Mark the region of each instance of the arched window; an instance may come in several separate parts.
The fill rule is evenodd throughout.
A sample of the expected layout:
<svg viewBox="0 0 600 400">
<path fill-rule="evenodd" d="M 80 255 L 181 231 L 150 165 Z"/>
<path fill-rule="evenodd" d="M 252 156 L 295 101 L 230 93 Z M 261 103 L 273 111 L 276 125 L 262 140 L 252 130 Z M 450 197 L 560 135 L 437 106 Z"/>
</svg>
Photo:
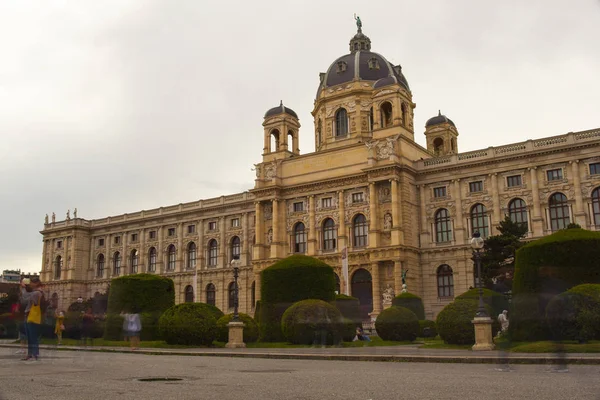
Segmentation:
<svg viewBox="0 0 600 400">
<path fill-rule="evenodd" d="M 357 214 L 353 220 L 353 247 L 363 247 L 367 246 L 368 229 L 367 224 L 366 217 L 362 214 Z"/>
<path fill-rule="evenodd" d="M 456 149 L 456 140 L 457 139 L 453 138 L 451 140 L 451 150 L 454 152 Z"/>
<path fill-rule="evenodd" d="M 480 233 L 481 237 L 485 238 L 489 236 L 489 232 L 488 219 L 486 212 L 486 207 L 480 203 L 473 206 L 470 213 L 472 233 L 476 232 Z"/>
<path fill-rule="evenodd" d="M 323 223 L 323 251 L 332 251 L 336 249 L 337 234 L 335 224 L 331 218 L 327 218 Z"/>
<path fill-rule="evenodd" d="M 287 150 L 293 152 L 294 150 L 294 134 L 292 130 L 289 130 L 288 133 Z"/>
<path fill-rule="evenodd" d="M 251 287 L 251 308 L 253 309 L 255 308 L 256 300 L 256 283 L 257 282 L 253 281 Z"/>
<path fill-rule="evenodd" d="M 380 110 L 381 114 L 381 127 L 383 128 L 392 126 L 393 122 L 392 113 L 392 105 L 388 102 L 384 102 L 381 106 Z"/>
<path fill-rule="evenodd" d="M 213 306 L 216 306 L 216 290 L 214 284 L 210 283 L 206 286 L 206 303 Z"/>
<path fill-rule="evenodd" d="M 450 297 L 454 297 L 454 293 L 453 274 L 452 268 L 448 265 L 444 264 L 444 265 L 439 266 L 436 273 L 437 277 L 438 296 L 439 298 Z"/>
<path fill-rule="evenodd" d="M 317 145 L 320 146 L 322 142 L 322 120 L 320 119 L 318 120 L 317 129 L 317 133 L 318 141 Z"/>
<path fill-rule="evenodd" d="M 151 247 L 149 251 L 149 258 L 148 271 L 151 272 L 155 272 L 156 270 L 157 256 L 157 252 L 155 247 Z"/>
<path fill-rule="evenodd" d="M 54 272 L 55 272 L 54 277 L 56 279 L 61 279 L 61 275 L 63 263 L 62 257 L 60 255 L 56 257 L 55 261 L 55 265 Z"/>
<path fill-rule="evenodd" d="M 337 137 L 346 136 L 348 133 L 348 117 L 347 112 L 344 108 L 340 108 L 336 113 L 336 117 L 335 136 Z"/>
<path fill-rule="evenodd" d="M 270 152 L 275 152 L 279 150 L 280 139 L 280 135 L 279 130 L 275 129 L 271 131 L 270 136 Z"/>
<path fill-rule="evenodd" d="M 568 226 L 570 222 L 570 218 L 569 207 L 567 198 L 564 194 L 560 193 L 555 193 L 550 197 L 549 202 L 549 210 L 551 227 L 552 231 L 564 229 Z"/>
<path fill-rule="evenodd" d="M 232 309 L 233 307 L 234 309 L 235 297 L 235 284 L 236 283 L 232 282 L 228 285 L 228 308 Z"/>
<path fill-rule="evenodd" d="M 434 149 L 434 153 L 437 155 L 443 152 L 444 148 L 444 143 L 443 139 L 438 137 L 439 138 L 435 138 L 433 142 Z"/>
<path fill-rule="evenodd" d="M 516 199 L 511 200 L 508 206 L 509 218 L 515 223 L 519 225 L 527 227 L 528 225 L 528 221 L 526 204 L 523 200 L 519 198 L 514 198 Z"/>
<path fill-rule="evenodd" d="M 130 255 L 131 267 L 131 273 L 134 274 L 138 273 L 139 258 L 139 254 L 137 250 L 133 249 L 135 250 L 132 250 Z"/>
<path fill-rule="evenodd" d="M 232 260 L 241 258 L 240 257 L 241 251 L 241 241 L 239 237 L 238 236 L 234 236 L 231 241 L 231 258 Z"/>
<path fill-rule="evenodd" d="M 96 276 L 99 278 L 103 278 L 104 276 L 105 262 L 105 258 L 103 254 L 99 254 L 97 260 L 97 272 Z"/>
<path fill-rule="evenodd" d="M 301 221 L 294 226 L 294 253 L 306 253 L 306 246 L 307 236 L 305 226 Z"/>
<path fill-rule="evenodd" d="M 594 225 L 600 225 L 600 188 L 596 188 L 592 193 L 591 198 L 592 196 L 592 208 Z"/>
<path fill-rule="evenodd" d="M 172 243 L 168 248 L 168 259 L 167 270 L 171 271 L 175 271 L 176 257 L 176 249 L 175 247 Z"/>
<path fill-rule="evenodd" d="M 121 263 L 121 257 L 120 252 L 115 252 L 113 258 L 113 275 L 120 275 Z"/>
<path fill-rule="evenodd" d="M 191 241 L 188 245 L 187 252 L 187 261 L 186 268 L 189 269 L 194 269 L 196 266 L 196 256 L 197 248 L 195 243 Z"/>
<path fill-rule="evenodd" d="M 208 246 L 208 266 L 215 266 L 217 265 L 218 257 L 218 245 L 217 240 L 213 239 L 209 241 Z"/>
<path fill-rule="evenodd" d="M 452 240 L 452 234 L 451 221 L 449 213 L 447 209 L 439 209 L 435 214 L 435 224 L 436 238 L 436 242 L 440 243 L 444 242 L 448 242 Z"/>
<path fill-rule="evenodd" d="M 194 290 L 192 286 L 190 285 L 189 285 L 185 287 L 185 300 L 183 300 L 187 303 L 191 303 L 194 302 Z"/>
<path fill-rule="evenodd" d="M 407 115 L 408 117 L 407 107 L 405 103 L 402 103 L 401 105 L 402 123 L 405 126 L 407 126 Z"/>
</svg>

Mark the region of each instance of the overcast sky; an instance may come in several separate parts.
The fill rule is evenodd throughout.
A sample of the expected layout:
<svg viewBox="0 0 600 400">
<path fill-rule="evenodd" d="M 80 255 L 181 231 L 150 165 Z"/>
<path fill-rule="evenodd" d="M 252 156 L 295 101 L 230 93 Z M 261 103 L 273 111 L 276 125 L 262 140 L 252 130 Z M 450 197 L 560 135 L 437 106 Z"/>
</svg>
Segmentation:
<svg viewBox="0 0 600 400">
<path fill-rule="evenodd" d="M 58 221 L 77 206 L 79 218 L 93 219 L 243 191 L 253 187 L 252 165 L 261 161 L 263 113 L 281 100 L 297 112 L 302 123 L 300 145 L 302 153 L 314 151 L 311 112 L 319 77 L 337 57 L 348 52 L 348 42 L 356 30 L 353 13 L 361 15 L 364 33 L 372 39 L 372 49 L 403 68 L 417 105 L 415 112 L 415 139 L 424 146 L 424 123 L 440 109 L 459 127 L 459 150 L 464 151 L 600 127 L 600 2 L 596 0 L 517 0 L 339 1 L 231 0 L 226 2 L 149 0 L 55 1 L 0 0 L 0 204 L 3 226 L 0 230 L 0 269 L 40 270 L 44 214 L 56 212 Z"/>
</svg>

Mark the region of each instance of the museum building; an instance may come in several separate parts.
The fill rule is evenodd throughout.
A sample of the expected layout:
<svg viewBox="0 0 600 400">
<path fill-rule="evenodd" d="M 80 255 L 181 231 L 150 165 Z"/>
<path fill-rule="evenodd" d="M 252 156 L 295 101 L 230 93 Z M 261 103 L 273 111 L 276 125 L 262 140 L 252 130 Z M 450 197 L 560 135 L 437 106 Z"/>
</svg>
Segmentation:
<svg viewBox="0 0 600 400">
<path fill-rule="evenodd" d="M 409 292 L 422 296 L 428 319 L 432 319 L 445 305 L 475 284 L 469 239 L 476 230 L 485 237 L 497 233 L 496 226 L 506 215 L 528 228 L 527 239 L 538 238 L 575 223 L 592 230 L 600 229 L 600 128 L 467 152 L 459 152 L 459 130 L 453 121 L 441 113 L 429 119 L 425 125 L 426 149 L 414 141 L 412 92 L 400 65 L 392 65 L 385 57 L 371 50 L 371 40 L 359 30 L 349 42 L 349 53 L 337 58 L 320 77 L 313 112 L 315 152 L 301 155 L 299 147 L 300 123 L 296 112 L 281 103 L 264 114 L 262 159 L 257 165 L 254 187 L 246 192 L 91 220 L 72 215 L 61 221 L 46 218 L 43 230 L 43 251 L 41 277 L 55 306 L 66 307 L 79 297 L 87 298 L 105 292 L 112 278 L 135 273 L 159 274 L 174 279 L 177 303 L 196 301 L 211 303 L 228 313 L 233 307 L 233 283 L 232 260 L 240 258 L 240 311 L 253 315 L 256 301 L 260 299 L 260 271 L 291 254 L 304 254 L 322 259 L 336 270 L 342 293 L 346 286 L 341 273 L 342 254 L 347 254 L 349 267 L 349 292 L 360 299 L 365 319 L 388 307 L 391 295 L 400 293 L 404 271 Z"/>
</svg>

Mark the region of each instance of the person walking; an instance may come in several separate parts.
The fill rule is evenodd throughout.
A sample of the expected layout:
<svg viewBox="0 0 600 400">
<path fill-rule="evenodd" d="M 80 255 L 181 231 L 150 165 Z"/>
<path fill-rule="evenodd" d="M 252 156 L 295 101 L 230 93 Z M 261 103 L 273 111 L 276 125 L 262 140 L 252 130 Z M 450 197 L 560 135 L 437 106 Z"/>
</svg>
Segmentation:
<svg viewBox="0 0 600 400">
<path fill-rule="evenodd" d="M 27 292 L 25 280 L 21 281 L 21 296 L 26 303 L 25 314 L 28 349 L 27 356 L 22 359 L 25 361 L 35 358 L 36 362 L 39 358 L 39 339 L 41 332 L 42 313 L 41 304 L 43 299 L 42 284 L 39 277 L 35 276 L 30 279 L 29 285 L 31 292 Z"/>
<path fill-rule="evenodd" d="M 57 345 L 61 345 L 62 343 L 62 336 L 64 329 L 65 331 L 64 321 L 65 317 L 63 312 L 62 311 L 56 314 L 55 332 L 54 330 L 55 335 L 56 333 L 57 339 Z"/>
</svg>

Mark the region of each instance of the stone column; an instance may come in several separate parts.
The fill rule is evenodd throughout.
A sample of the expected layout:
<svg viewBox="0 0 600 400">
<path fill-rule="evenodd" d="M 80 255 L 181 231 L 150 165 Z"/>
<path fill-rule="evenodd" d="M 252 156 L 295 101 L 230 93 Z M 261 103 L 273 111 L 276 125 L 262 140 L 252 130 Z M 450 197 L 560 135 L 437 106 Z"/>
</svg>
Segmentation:
<svg viewBox="0 0 600 400">
<path fill-rule="evenodd" d="M 462 198 L 461 183 L 459 178 L 454 181 L 454 190 L 455 206 L 456 212 L 454 224 L 454 238 L 457 244 L 465 244 L 465 238 L 469 235 L 465 230 L 464 223 L 464 219 L 462 209 Z"/>
<path fill-rule="evenodd" d="M 197 221 L 198 227 L 198 242 L 197 247 L 196 264 L 196 268 L 201 270 L 205 267 L 204 261 L 205 257 L 204 256 L 205 252 L 204 239 L 204 221 L 201 219 Z M 198 295 L 196 301 L 200 301 Z"/>
<path fill-rule="evenodd" d="M 262 205 L 258 200 L 255 204 L 255 217 L 256 221 L 255 226 L 255 234 L 256 238 L 255 242 L 253 260 L 259 260 L 263 258 L 263 253 L 264 233 L 263 231 L 264 221 Z"/>
<path fill-rule="evenodd" d="M 96 269 L 94 253 L 95 245 L 95 238 L 92 236 L 90 236 L 89 256 L 88 273 L 86 273 L 87 279 L 94 279 L 96 276 Z M 90 268 L 91 270 L 91 275 L 89 272 Z M 45 251 L 45 247 L 44 245 L 44 249 Z"/>
<path fill-rule="evenodd" d="M 338 220 L 339 218 L 338 229 L 338 251 L 341 251 L 345 247 L 350 246 L 350 241 L 347 235 L 347 231 L 345 221 L 345 206 L 344 191 L 342 190 L 338 192 L 338 205 L 339 213 Z"/>
<path fill-rule="evenodd" d="M 581 226 L 582 228 L 587 229 L 587 225 L 586 216 L 584 210 L 584 205 L 582 197 L 581 184 L 581 177 L 580 173 L 579 160 L 575 160 L 570 162 L 572 166 L 573 182 L 574 189 L 575 195 L 575 211 L 573 221 Z"/>
<path fill-rule="evenodd" d="M 372 282 L 373 302 L 373 310 L 372 314 L 376 317 L 381 311 L 382 307 L 382 303 L 380 287 L 380 282 L 379 263 L 374 261 L 371 265 Z"/>
<path fill-rule="evenodd" d="M 308 255 L 312 256 L 316 254 L 317 249 L 316 228 L 315 207 L 315 203 L 314 194 L 309 197 L 309 220 L 308 245 Z"/>
<path fill-rule="evenodd" d="M 177 229 L 178 240 L 177 265 L 177 271 L 181 272 L 186 268 L 185 263 L 186 255 L 187 251 L 184 250 L 184 240 L 183 242 L 184 234 L 184 228 L 183 223 L 179 223 Z"/>
<path fill-rule="evenodd" d="M 46 261 L 47 243 L 46 239 L 43 239 L 43 243 L 42 260 L 42 265 L 41 270 L 44 274 L 47 270 L 46 265 Z"/>
<path fill-rule="evenodd" d="M 226 268 L 228 265 L 228 257 L 227 257 L 229 245 L 226 241 L 226 217 L 222 216 L 219 220 L 220 238 L 219 253 L 219 257 L 221 261 L 220 263 L 221 267 Z"/>
<path fill-rule="evenodd" d="M 61 275 L 61 279 L 65 279 L 67 280 L 72 279 L 72 267 L 75 262 L 74 256 L 75 252 L 75 243 L 74 236 L 69 237 L 65 237 L 65 255 L 63 265 L 64 266 Z"/>
<path fill-rule="evenodd" d="M 402 226 L 403 222 L 401 193 L 399 191 L 398 179 L 391 179 L 391 194 L 392 198 L 391 202 L 392 210 L 392 221 L 393 225 L 391 235 L 392 233 L 392 245 L 399 245 L 404 243 L 403 231 Z"/>
<path fill-rule="evenodd" d="M 49 268 L 47 277 L 49 281 L 54 279 L 54 275 L 53 277 L 55 265 L 54 262 L 55 262 L 54 257 L 54 252 L 55 244 L 53 240 L 49 238 L 49 245 L 50 249 L 49 253 Z"/>
<path fill-rule="evenodd" d="M 158 242 L 157 255 L 157 260 L 156 273 L 159 274 L 163 274 L 164 272 L 164 260 L 163 237 L 163 227 L 159 226 L 157 229 Z"/>
<path fill-rule="evenodd" d="M 129 254 L 127 254 L 127 249 L 126 244 L 127 246 L 128 236 L 129 236 L 127 231 L 125 231 L 122 236 L 121 265 L 121 271 L 120 275 L 125 275 L 129 273 L 129 269 L 128 271 L 129 265 Z"/>
<path fill-rule="evenodd" d="M 146 233 L 145 229 L 141 229 L 139 233 L 140 237 L 139 241 L 138 260 L 138 272 L 143 273 L 147 272 L 146 271 L 146 266 L 145 262 L 146 258 L 145 252 L 146 253 L 145 247 Z"/>
<path fill-rule="evenodd" d="M 533 202 L 533 214 L 531 218 L 532 226 L 528 229 L 532 232 L 533 236 L 542 236 L 544 231 L 543 220 L 541 214 L 541 208 L 540 204 L 539 191 L 537 171 L 537 167 L 532 167 L 528 170 L 530 170 L 531 187 Z"/>
<path fill-rule="evenodd" d="M 493 173 L 489 175 L 492 185 L 492 194 L 493 208 L 493 212 L 491 220 L 490 235 L 501 234 L 497 229 L 499 222 L 503 220 L 501 213 L 499 199 L 498 187 L 497 180 L 497 173 Z"/>
<path fill-rule="evenodd" d="M 255 300 L 258 301 L 261 299 L 261 279 L 260 270 L 256 269 L 255 271 L 254 269 L 255 292 Z"/>
<path fill-rule="evenodd" d="M 378 236 L 379 232 L 377 224 L 378 220 L 378 213 L 377 200 L 376 187 L 374 182 L 369 182 L 369 206 L 370 210 L 369 227 L 369 239 L 368 248 L 374 248 L 378 247 Z"/>
<path fill-rule="evenodd" d="M 249 237 L 248 222 L 248 213 L 244 212 L 242 215 L 242 233 L 241 244 L 242 248 L 240 253 L 240 257 L 241 265 L 248 265 L 249 244 L 249 240 L 248 235 Z"/>
<path fill-rule="evenodd" d="M 430 244 L 430 242 L 434 240 L 430 235 L 429 232 L 431 228 L 428 223 L 427 218 L 427 213 L 425 197 L 426 196 L 425 191 L 425 185 L 419 185 L 420 209 L 421 225 L 420 234 L 421 242 L 421 246 L 426 246 Z"/>
<path fill-rule="evenodd" d="M 280 238 L 279 207 L 279 199 L 272 199 L 272 220 L 273 226 L 272 224 L 273 236 L 271 246 L 271 258 L 278 258 L 279 256 Z"/>
</svg>

